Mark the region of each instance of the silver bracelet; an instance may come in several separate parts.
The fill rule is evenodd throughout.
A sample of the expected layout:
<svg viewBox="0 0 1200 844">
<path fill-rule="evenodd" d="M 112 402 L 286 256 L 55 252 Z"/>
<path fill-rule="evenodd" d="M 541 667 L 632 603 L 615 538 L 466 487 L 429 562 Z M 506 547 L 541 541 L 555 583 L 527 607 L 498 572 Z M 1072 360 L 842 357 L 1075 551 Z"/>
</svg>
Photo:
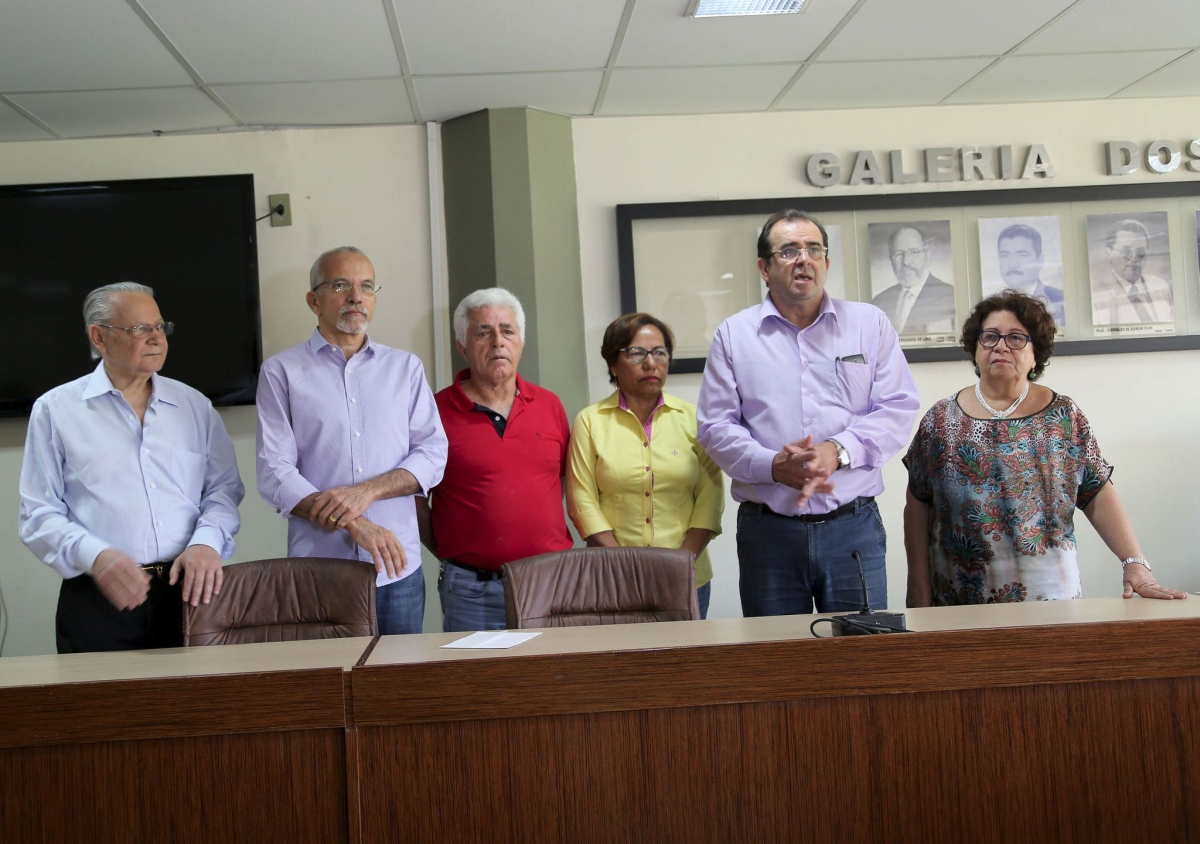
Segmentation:
<svg viewBox="0 0 1200 844">
<path fill-rule="evenodd" d="M 1131 564 L 1142 564 L 1148 571 L 1152 571 L 1147 559 L 1140 557 L 1130 557 L 1120 560 L 1122 568 L 1123 569 Z"/>
</svg>

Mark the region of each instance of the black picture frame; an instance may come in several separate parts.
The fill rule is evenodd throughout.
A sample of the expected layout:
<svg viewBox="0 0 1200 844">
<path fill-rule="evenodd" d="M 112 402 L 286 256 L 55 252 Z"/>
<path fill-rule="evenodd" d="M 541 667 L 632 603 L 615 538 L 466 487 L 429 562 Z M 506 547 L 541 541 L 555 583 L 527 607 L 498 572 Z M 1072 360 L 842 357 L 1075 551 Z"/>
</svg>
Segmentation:
<svg viewBox="0 0 1200 844">
<path fill-rule="evenodd" d="M 992 206 L 1155 199 L 1175 199 L 1200 196 L 1200 180 L 1153 183 L 1111 184 L 1084 186 L 1003 188 L 984 190 L 868 195 L 848 195 L 618 204 L 616 208 L 619 284 L 622 313 L 637 312 L 636 279 L 632 231 L 637 220 L 762 215 L 763 219 L 780 209 L 792 207 L 814 213 L 869 211 L 911 211 L 921 209 L 958 209 L 970 206 Z M 1200 334 L 1177 334 L 1140 337 L 1066 340 L 1055 343 L 1056 356 L 1170 351 L 1200 349 Z M 963 360 L 966 355 L 958 345 L 927 348 L 906 348 L 903 352 L 910 363 Z M 675 358 L 670 365 L 670 373 L 700 373 L 704 370 L 705 358 Z"/>
</svg>

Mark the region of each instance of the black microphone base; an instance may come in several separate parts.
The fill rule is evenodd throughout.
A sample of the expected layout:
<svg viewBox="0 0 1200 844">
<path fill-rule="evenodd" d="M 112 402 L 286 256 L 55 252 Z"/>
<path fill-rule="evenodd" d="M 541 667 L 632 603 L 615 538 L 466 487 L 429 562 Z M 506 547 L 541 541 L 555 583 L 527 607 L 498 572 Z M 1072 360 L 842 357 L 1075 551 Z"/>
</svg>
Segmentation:
<svg viewBox="0 0 1200 844">
<path fill-rule="evenodd" d="M 904 613 L 876 612 L 858 613 L 831 617 L 833 636 L 847 636 L 881 634 L 907 631 Z"/>
</svg>

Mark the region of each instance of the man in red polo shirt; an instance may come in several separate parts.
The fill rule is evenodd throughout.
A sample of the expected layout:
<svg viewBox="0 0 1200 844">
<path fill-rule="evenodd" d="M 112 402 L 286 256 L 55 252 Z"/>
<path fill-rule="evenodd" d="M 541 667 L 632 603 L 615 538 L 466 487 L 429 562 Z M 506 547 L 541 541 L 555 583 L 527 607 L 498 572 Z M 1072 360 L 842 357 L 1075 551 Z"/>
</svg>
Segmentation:
<svg viewBox="0 0 1200 844">
<path fill-rule="evenodd" d="M 500 569 L 504 563 L 538 554 L 570 548 L 573 543 L 565 523 L 562 492 L 570 427 L 559 397 L 519 377 L 517 370 L 524 344 L 525 312 L 515 296 L 501 287 L 473 291 L 458 306 L 453 318 L 457 347 L 470 366 L 456 375 L 454 383 L 434 396 L 450 446 L 443 480 L 433 489 L 428 506 L 418 501 L 423 543 L 443 562 L 438 585 L 446 632 L 505 629 L 505 608 Z"/>
</svg>

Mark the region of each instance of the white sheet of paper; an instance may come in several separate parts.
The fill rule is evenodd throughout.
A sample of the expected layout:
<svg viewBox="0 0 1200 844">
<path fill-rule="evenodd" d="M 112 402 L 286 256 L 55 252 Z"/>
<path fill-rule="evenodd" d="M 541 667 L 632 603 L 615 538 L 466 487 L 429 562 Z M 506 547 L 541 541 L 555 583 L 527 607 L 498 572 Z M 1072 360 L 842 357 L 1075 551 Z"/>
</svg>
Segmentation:
<svg viewBox="0 0 1200 844">
<path fill-rule="evenodd" d="M 480 631 L 442 646 L 444 648 L 487 649 L 506 649 L 536 637 L 541 632 Z"/>
</svg>

